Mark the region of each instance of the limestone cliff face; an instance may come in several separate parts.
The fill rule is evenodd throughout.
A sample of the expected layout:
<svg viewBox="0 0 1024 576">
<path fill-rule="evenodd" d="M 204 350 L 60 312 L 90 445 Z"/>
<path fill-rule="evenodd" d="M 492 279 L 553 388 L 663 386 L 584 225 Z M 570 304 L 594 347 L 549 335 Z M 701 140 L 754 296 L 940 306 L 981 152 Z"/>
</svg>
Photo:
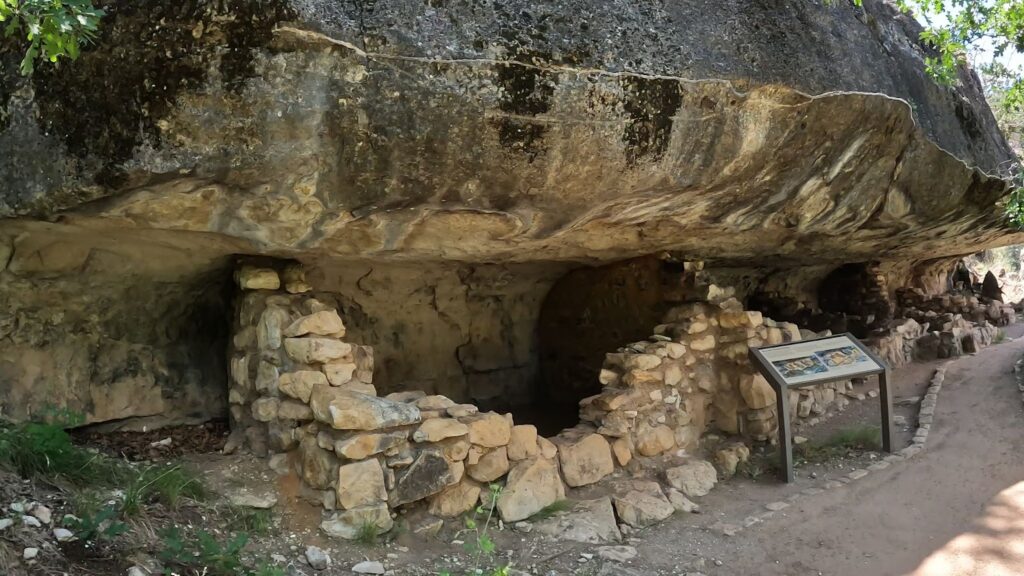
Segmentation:
<svg viewBox="0 0 1024 576">
<path fill-rule="evenodd" d="M 486 390 L 475 382 L 492 373 L 520 385 L 538 371 L 530 326 L 557 271 L 665 251 L 737 265 L 822 266 L 874 259 L 924 261 L 1020 240 L 1004 226 L 999 205 L 1009 188 L 999 175 L 1012 158 L 971 73 L 964 71 L 960 88 L 939 87 L 924 75 L 917 25 L 880 1 L 826 8 L 811 0 L 604 1 L 318 0 L 139 2 L 107 0 L 100 42 L 74 63 L 41 67 L 30 80 L 17 75 L 18 52 L 7 40 L 0 54 L 0 298 L 10 303 L 0 315 L 0 337 L 15 343 L 0 350 L 0 383 L 38 404 L 49 398 L 94 398 L 93 389 L 118 383 L 116 348 L 146 354 L 144 373 L 165 374 L 154 389 L 168 405 L 207 385 L 223 403 L 223 363 L 195 359 L 224 342 L 218 330 L 194 329 L 192 301 L 210 301 L 198 314 L 208 320 L 228 307 L 218 297 L 233 254 L 260 254 L 301 259 L 325 285 L 369 309 L 365 341 L 403 353 L 390 369 L 397 381 L 434 381 L 438 390 Z M 97 351 L 45 376 L 24 358 L 29 350 L 48 354 L 68 341 L 51 331 L 79 325 Z M 368 271 L 384 259 L 376 289 Z M 393 306 L 387 293 L 417 295 Z M 516 295 L 512 304 L 502 300 L 502 286 Z M 443 361 L 434 349 L 449 341 Z"/>
</svg>

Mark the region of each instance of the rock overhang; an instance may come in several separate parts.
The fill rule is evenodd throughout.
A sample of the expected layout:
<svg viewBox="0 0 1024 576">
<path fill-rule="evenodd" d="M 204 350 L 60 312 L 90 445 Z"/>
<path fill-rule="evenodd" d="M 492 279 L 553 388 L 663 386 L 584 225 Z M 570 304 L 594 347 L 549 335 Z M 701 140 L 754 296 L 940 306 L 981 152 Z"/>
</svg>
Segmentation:
<svg viewBox="0 0 1024 576">
<path fill-rule="evenodd" d="M 657 34 L 702 28 L 708 35 L 642 59 L 640 40 L 626 36 L 650 15 L 624 6 L 617 22 L 601 7 L 591 7 L 590 26 L 574 39 L 557 19 L 548 33 L 475 43 L 493 24 L 456 3 L 429 8 L 397 0 L 379 6 L 356 34 L 347 8 L 312 2 L 279 3 L 270 18 L 245 20 L 236 9 L 234 28 L 218 27 L 215 9 L 187 11 L 161 26 L 189 31 L 197 49 L 188 82 L 173 84 L 174 98 L 163 97 L 147 119 L 125 159 L 89 155 L 122 131 L 115 110 L 109 127 L 80 122 L 63 131 L 45 114 L 59 108 L 63 119 L 88 102 L 40 105 L 41 94 L 53 98 L 52 80 L 34 79 L 9 96 L 7 125 L 0 133 L 10 180 L 0 208 L 8 216 L 39 216 L 117 234 L 124 229 L 182 231 L 216 235 L 226 251 L 329 258 L 511 262 L 553 260 L 595 263 L 673 249 L 690 257 L 739 262 L 772 258 L 795 264 L 886 257 L 916 260 L 958 254 L 1013 240 L 998 207 L 1010 188 L 997 169 L 1011 157 L 969 73 L 958 90 L 936 87 L 924 78 L 911 25 L 870 1 L 864 14 L 841 8 L 715 5 L 697 25 L 682 21 L 699 3 L 661 9 L 666 19 L 650 25 Z M 764 25 L 779 30 L 785 18 L 799 16 L 809 28 L 776 38 L 779 49 L 820 48 L 783 58 L 765 54 L 760 69 L 724 47 L 730 31 L 711 31 L 718 19 L 751 26 L 750 11 L 765 11 L 781 20 Z M 61 69 L 65 86 L 98 86 L 83 80 L 111 55 L 104 42 L 74 66 Z M 585 8 L 575 1 L 548 7 L 494 7 L 496 26 L 520 21 L 526 13 Z M 819 36 L 829 29 L 847 42 L 847 75 L 828 78 L 838 40 Z M 225 74 L 239 50 L 249 55 L 244 71 Z M 618 32 L 623 40 L 602 54 L 593 48 Z M 39 151 L 48 151 L 57 159 L 37 168 Z M 398 15 L 410 17 L 408 29 L 399 34 Z M 750 43 L 768 42 L 752 28 Z M 672 60 L 685 51 L 701 59 Z"/>
</svg>

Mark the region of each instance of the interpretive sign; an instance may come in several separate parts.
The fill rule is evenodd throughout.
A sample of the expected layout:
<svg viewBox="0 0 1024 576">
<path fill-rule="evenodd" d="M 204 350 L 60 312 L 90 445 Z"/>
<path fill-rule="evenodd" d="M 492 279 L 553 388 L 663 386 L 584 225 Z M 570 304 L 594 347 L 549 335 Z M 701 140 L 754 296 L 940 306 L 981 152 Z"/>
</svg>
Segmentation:
<svg viewBox="0 0 1024 576">
<path fill-rule="evenodd" d="M 815 339 L 750 349 L 749 356 L 755 367 L 768 381 L 775 391 L 778 416 L 781 474 L 784 481 L 789 482 L 793 481 L 792 456 L 792 442 L 790 432 L 789 388 L 796 388 L 873 375 L 878 376 L 882 423 L 882 436 L 883 450 L 891 453 L 892 425 L 891 421 L 892 403 L 888 385 L 888 368 L 875 354 L 849 333 Z"/>
</svg>

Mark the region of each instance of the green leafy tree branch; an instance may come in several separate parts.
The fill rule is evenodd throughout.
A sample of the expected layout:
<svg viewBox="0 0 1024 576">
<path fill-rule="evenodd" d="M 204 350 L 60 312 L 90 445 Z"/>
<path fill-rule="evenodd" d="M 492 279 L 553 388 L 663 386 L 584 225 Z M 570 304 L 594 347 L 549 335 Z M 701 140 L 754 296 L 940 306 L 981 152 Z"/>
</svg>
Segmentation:
<svg viewBox="0 0 1024 576">
<path fill-rule="evenodd" d="M 95 39 L 100 21 L 105 14 L 103 10 L 94 7 L 91 0 L 0 0 L 0 24 L 4 37 L 23 36 L 28 45 L 20 65 L 22 75 L 31 75 L 37 61 L 43 59 L 55 64 L 62 58 L 76 59 L 80 53 L 81 47 Z"/>
</svg>

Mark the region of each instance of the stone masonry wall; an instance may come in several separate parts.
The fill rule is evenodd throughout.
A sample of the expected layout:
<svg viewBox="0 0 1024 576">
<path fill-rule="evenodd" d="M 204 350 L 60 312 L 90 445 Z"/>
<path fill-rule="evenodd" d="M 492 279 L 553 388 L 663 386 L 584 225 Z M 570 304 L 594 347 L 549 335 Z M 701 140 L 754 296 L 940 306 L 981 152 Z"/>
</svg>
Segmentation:
<svg viewBox="0 0 1024 576">
<path fill-rule="evenodd" d="M 232 449 L 246 448 L 259 455 L 271 454 L 273 467 L 300 477 L 305 496 L 325 508 L 322 528 L 331 535 L 353 539 L 369 524 L 381 533 L 391 529 L 399 512 L 419 510 L 436 517 L 452 517 L 473 509 L 489 492 L 488 484 L 504 484 L 496 505 L 504 522 L 522 521 L 564 497 L 567 489 L 595 484 L 636 459 L 699 451 L 701 435 L 709 428 L 759 441 L 769 440 L 777 426 L 774 393 L 764 379 L 754 373 L 747 360 L 748 346 L 800 340 L 802 335 L 796 325 L 764 319 L 760 312 L 745 310 L 728 291 L 710 287 L 715 303 L 693 303 L 673 308 L 651 338 L 609 354 L 598 377 L 604 391 L 581 402 L 580 423 L 546 440 L 533 425 L 515 425 L 512 415 L 480 411 L 477 406 L 411 389 L 379 397 L 374 382 L 374 356 L 372 348 L 345 341 L 347 332 L 334 295 L 312 291 L 297 264 L 282 269 L 244 265 L 235 276 L 242 292 L 237 302 L 235 332 L 230 346 Z M 844 383 L 793 392 L 794 419 L 820 413 L 841 400 Z"/>
<path fill-rule="evenodd" d="M 735 298 L 728 298 L 718 304 L 696 303 L 673 308 L 649 340 L 630 344 L 615 353 L 608 354 L 599 378 L 605 387 L 602 393 L 582 401 L 580 419 L 596 426 L 598 432 L 613 439 L 613 450 L 620 465 L 625 465 L 635 456 L 653 456 L 677 447 L 692 453 L 698 451 L 700 436 L 711 426 L 729 435 L 740 435 L 755 441 L 773 440 L 778 425 L 774 392 L 765 378 L 754 371 L 747 358 L 749 347 L 776 344 L 801 340 L 802 334 L 796 325 L 763 318 L 760 312 L 745 310 Z M 849 381 L 791 390 L 792 419 L 822 415 L 831 406 L 843 407 L 848 401 L 842 394 L 850 387 Z"/>
</svg>

